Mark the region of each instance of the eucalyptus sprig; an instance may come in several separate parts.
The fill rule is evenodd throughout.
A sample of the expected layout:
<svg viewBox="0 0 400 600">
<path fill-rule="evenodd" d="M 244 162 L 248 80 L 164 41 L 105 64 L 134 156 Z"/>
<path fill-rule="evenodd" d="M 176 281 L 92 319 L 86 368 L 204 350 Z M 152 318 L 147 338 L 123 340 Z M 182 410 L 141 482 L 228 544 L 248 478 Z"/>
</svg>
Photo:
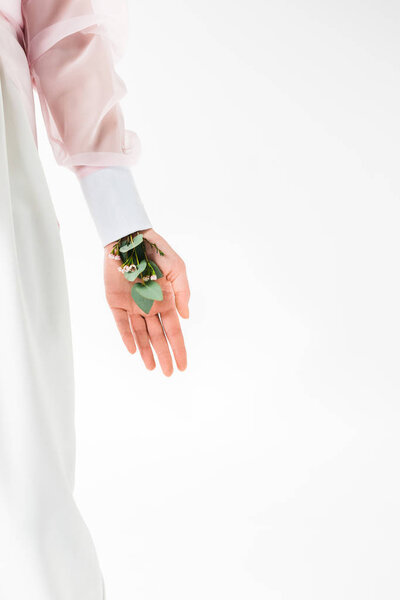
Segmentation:
<svg viewBox="0 0 400 600">
<path fill-rule="evenodd" d="M 149 313 L 155 300 L 159 301 L 163 300 L 163 295 L 161 287 L 156 280 L 163 277 L 163 273 L 156 263 L 148 258 L 146 251 L 146 243 L 163 257 L 166 254 L 153 242 L 144 237 L 141 233 L 136 232 L 117 240 L 109 254 L 109 258 L 122 261 L 122 265 L 118 268 L 128 281 L 135 282 L 131 289 L 131 294 L 133 299 L 140 309 L 147 314 Z"/>
</svg>

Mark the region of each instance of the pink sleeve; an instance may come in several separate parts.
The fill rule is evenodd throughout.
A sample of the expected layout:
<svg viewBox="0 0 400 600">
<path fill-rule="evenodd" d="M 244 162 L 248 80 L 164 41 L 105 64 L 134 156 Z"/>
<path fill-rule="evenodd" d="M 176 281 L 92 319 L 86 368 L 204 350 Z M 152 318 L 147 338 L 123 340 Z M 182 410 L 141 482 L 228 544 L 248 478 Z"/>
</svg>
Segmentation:
<svg viewBox="0 0 400 600">
<path fill-rule="evenodd" d="M 114 66 L 115 60 L 121 55 L 127 36 L 127 8 L 124 0 L 22 0 L 25 27 L 26 49 L 33 80 L 39 96 L 48 134 L 57 162 L 71 168 L 78 174 L 95 170 L 100 167 L 129 166 L 135 163 L 140 149 L 139 141 L 135 133 L 125 129 L 124 120 L 119 102 L 126 92 L 125 85 L 115 71 Z"/>
</svg>

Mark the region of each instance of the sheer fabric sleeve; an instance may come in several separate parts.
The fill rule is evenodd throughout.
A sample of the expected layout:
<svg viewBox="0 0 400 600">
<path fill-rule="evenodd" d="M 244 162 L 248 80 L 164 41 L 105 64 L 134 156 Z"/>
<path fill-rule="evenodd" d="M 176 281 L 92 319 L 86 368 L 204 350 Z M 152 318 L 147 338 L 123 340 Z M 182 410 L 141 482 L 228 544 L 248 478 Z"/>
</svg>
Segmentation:
<svg viewBox="0 0 400 600">
<path fill-rule="evenodd" d="M 118 101 L 126 94 L 126 86 L 117 74 L 114 65 L 124 50 L 127 37 L 127 13 L 126 2 L 119 0 L 22 0 L 27 54 L 33 81 L 38 93 L 50 142 L 58 163 L 76 170 L 82 166 L 94 167 L 129 166 L 135 163 L 140 150 L 139 140 L 134 132 L 125 129 L 124 118 Z"/>
<path fill-rule="evenodd" d="M 136 162 L 140 152 L 140 143 L 135 133 L 125 128 L 124 118 L 119 102 L 126 92 L 126 86 L 115 70 L 115 62 L 124 52 L 128 36 L 128 14 L 126 0 L 22 0 L 22 11 L 24 23 L 25 46 L 33 82 L 38 94 L 49 139 L 57 162 L 73 170 L 78 177 L 100 237 L 104 245 L 132 232 L 152 226 L 139 196 L 129 167 Z"/>
</svg>

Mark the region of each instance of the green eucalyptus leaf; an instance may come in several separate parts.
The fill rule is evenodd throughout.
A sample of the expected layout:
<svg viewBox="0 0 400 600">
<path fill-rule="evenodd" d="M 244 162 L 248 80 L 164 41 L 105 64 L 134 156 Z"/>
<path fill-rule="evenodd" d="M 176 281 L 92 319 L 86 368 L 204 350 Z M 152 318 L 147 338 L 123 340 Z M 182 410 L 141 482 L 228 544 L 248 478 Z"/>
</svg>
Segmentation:
<svg viewBox="0 0 400 600">
<path fill-rule="evenodd" d="M 148 314 L 150 311 L 155 300 L 144 297 L 140 292 L 140 288 L 142 288 L 144 284 L 137 283 L 132 286 L 131 291 L 132 298 L 142 311 Z"/>
<path fill-rule="evenodd" d="M 147 265 L 147 262 L 144 260 L 142 260 L 137 267 L 137 272 L 140 273 L 144 271 Z"/>
<path fill-rule="evenodd" d="M 124 244 L 124 245 L 120 247 L 120 252 L 126 253 L 130 250 L 134 248 L 134 246 L 133 242 L 132 242 L 128 244 Z"/>
<path fill-rule="evenodd" d="M 145 270 L 147 265 L 146 261 L 141 261 L 137 267 L 134 271 L 125 272 L 124 275 L 127 280 L 132 282 L 133 281 Z"/>
<path fill-rule="evenodd" d="M 163 301 L 163 293 L 161 287 L 155 280 L 151 280 L 143 284 L 142 283 L 140 288 L 136 292 L 145 298 L 159 301 Z"/>
<path fill-rule="evenodd" d="M 138 276 L 139 274 L 136 269 L 135 271 L 126 272 L 124 273 L 124 277 L 129 281 L 131 282 L 135 280 Z"/>
<path fill-rule="evenodd" d="M 133 244 L 132 248 L 135 247 L 136 247 L 143 242 L 143 235 L 141 234 L 139 234 L 133 238 L 132 244 Z"/>
<path fill-rule="evenodd" d="M 149 262 L 153 268 L 158 279 L 163 277 L 163 273 L 156 263 L 150 260 L 149 261 Z"/>
</svg>

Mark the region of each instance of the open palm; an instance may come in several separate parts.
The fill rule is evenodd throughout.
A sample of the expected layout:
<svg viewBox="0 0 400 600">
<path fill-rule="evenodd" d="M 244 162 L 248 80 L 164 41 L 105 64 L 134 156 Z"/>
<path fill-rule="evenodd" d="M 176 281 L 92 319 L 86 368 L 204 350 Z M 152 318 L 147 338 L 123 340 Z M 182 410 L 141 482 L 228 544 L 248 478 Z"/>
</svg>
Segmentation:
<svg viewBox="0 0 400 600">
<path fill-rule="evenodd" d="M 189 318 L 189 310 L 188 305 L 190 293 L 185 263 L 166 241 L 152 229 L 141 230 L 145 238 L 154 243 L 164 252 L 164 256 L 160 255 L 146 243 L 146 251 L 149 259 L 157 263 L 164 275 L 158 282 L 163 292 L 163 301 L 155 301 L 148 314 L 144 313 L 134 301 L 131 295 L 132 283 L 126 280 L 118 268 L 120 262 L 108 259 L 108 255 L 112 249 L 114 242 L 105 247 L 104 264 L 104 278 L 106 298 L 112 312 L 122 339 L 129 352 L 133 354 L 138 348 L 146 368 L 153 370 L 156 366 L 152 347 L 156 351 L 162 371 L 167 377 L 173 373 L 173 363 L 169 345 L 170 345 L 178 370 L 184 370 L 187 365 L 187 355 L 178 314 L 184 318 Z"/>
</svg>

